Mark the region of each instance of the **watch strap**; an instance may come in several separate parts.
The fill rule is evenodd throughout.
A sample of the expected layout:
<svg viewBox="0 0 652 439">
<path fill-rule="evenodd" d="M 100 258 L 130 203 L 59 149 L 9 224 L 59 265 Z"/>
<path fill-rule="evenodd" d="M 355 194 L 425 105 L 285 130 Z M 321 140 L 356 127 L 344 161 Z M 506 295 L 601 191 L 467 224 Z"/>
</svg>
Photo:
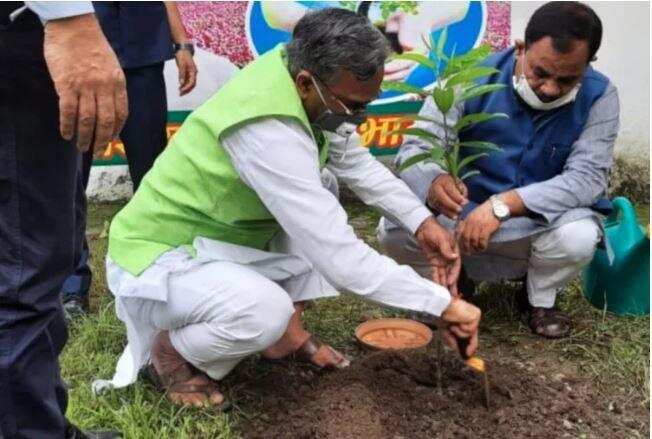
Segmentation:
<svg viewBox="0 0 652 439">
<path fill-rule="evenodd" d="M 191 43 L 175 43 L 174 42 L 173 47 L 175 53 L 179 51 L 180 50 L 188 50 L 193 56 L 194 54 L 194 45 Z"/>
</svg>

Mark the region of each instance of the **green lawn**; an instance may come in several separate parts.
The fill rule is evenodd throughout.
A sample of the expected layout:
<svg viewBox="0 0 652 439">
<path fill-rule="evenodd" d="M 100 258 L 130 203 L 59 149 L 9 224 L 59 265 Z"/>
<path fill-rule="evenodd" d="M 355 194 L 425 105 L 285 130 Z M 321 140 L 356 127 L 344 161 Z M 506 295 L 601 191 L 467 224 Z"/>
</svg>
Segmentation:
<svg viewBox="0 0 652 439">
<path fill-rule="evenodd" d="M 237 383 L 230 382 L 227 389 L 235 403 L 235 410 L 228 414 L 215 415 L 205 410 L 175 408 L 148 384 L 141 381 L 125 390 L 116 390 L 97 397 L 91 395 L 90 384 L 93 379 L 110 377 L 126 339 L 123 326 L 115 317 L 112 300 L 106 288 L 103 259 L 106 252 L 106 226 L 111 217 L 122 206 L 118 204 L 90 205 L 88 223 L 94 276 L 91 293 L 92 314 L 73 324 L 68 344 L 62 357 L 62 372 L 70 388 L 69 418 L 85 428 L 108 428 L 121 430 L 126 438 L 237 438 L 239 428 L 249 417 L 262 415 L 254 407 L 239 408 L 237 398 Z M 510 285 L 483 286 L 478 299 L 484 313 L 481 331 L 481 350 L 539 367 L 542 373 L 573 369 L 584 379 L 594 381 L 596 398 L 618 398 L 621 402 L 649 407 L 649 317 L 617 317 L 591 307 L 582 296 L 578 283 L 573 283 L 563 295 L 562 306 L 573 318 L 575 331 L 569 339 L 557 341 L 544 341 L 535 337 L 519 322 L 514 303 L 515 287 Z M 324 340 L 345 351 L 354 352 L 353 329 L 361 320 L 395 313 L 365 303 L 353 297 L 345 296 L 335 299 L 320 301 L 308 311 L 306 317 L 308 326 Z M 379 218 L 375 212 L 357 203 L 347 203 L 350 221 L 363 239 L 376 247 L 374 228 Z M 638 209 L 644 225 L 649 222 L 649 206 L 643 206 Z M 255 358 L 246 364 L 255 368 Z"/>
</svg>

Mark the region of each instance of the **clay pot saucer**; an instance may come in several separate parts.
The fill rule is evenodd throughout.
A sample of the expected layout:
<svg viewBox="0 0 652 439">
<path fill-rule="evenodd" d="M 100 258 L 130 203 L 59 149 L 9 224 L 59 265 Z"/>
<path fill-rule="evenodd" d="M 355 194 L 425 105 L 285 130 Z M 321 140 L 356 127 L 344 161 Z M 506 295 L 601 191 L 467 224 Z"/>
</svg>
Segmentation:
<svg viewBox="0 0 652 439">
<path fill-rule="evenodd" d="M 407 319 L 395 318 L 385 318 L 366 321 L 358 326 L 355 331 L 356 338 L 364 347 L 375 350 L 388 350 L 415 349 L 423 347 L 430 343 L 433 335 L 431 330 L 425 325 L 415 321 Z"/>
</svg>

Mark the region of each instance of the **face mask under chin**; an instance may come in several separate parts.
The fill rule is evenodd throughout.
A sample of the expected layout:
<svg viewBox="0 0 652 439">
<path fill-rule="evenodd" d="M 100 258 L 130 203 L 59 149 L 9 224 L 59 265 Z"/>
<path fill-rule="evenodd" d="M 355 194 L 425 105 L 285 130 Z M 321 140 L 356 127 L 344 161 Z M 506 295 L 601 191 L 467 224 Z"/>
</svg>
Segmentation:
<svg viewBox="0 0 652 439">
<path fill-rule="evenodd" d="M 581 83 L 578 83 L 571 91 L 556 99 L 548 102 L 541 101 L 529 84 L 525 76 L 522 72 L 518 77 L 514 74 L 513 79 L 513 86 L 515 91 L 526 104 L 535 110 L 541 110 L 543 111 L 555 109 L 568 104 L 574 102 L 581 87 Z M 521 70 L 524 68 L 525 60 L 525 55 L 523 55 Z"/>
</svg>

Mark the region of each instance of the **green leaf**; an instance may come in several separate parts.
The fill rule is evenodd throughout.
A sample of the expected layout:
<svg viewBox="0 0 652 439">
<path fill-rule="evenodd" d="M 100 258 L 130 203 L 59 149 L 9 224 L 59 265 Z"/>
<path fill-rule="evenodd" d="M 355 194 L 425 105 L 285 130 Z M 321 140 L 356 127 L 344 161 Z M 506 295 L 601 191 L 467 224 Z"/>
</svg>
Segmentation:
<svg viewBox="0 0 652 439">
<path fill-rule="evenodd" d="M 411 157 L 404 162 L 399 166 L 398 171 L 401 172 L 405 169 L 417 163 L 425 160 L 430 158 L 431 157 L 430 153 L 422 153 Z"/>
<path fill-rule="evenodd" d="M 444 52 L 444 48 L 447 40 L 448 32 L 448 27 L 445 27 L 441 32 L 438 39 L 436 52 L 439 57 L 446 60 L 448 59 L 445 54 Z"/>
<path fill-rule="evenodd" d="M 484 59 L 490 55 L 492 50 L 490 45 L 485 44 L 477 47 L 467 52 L 456 57 L 455 61 L 464 64 L 474 64 Z"/>
<path fill-rule="evenodd" d="M 440 137 L 434 134 L 429 131 L 422 128 L 401 128 L 403 129 L 388 132 L 388 134 L 401 134 L 405 136 L 416 136 L 420 138 L 429 140 L 431 144 L 435 145 L 439 145 Z"/>
<path fill-rule="evenodd" d="M 479 149 L 495 151 L 499 151 L 502 149 L 494 143 L 490 142 L 482 141 L 464 141 L 460 142 L 460 146 L 465 147 Z"/>
<path fill-rule="evenodd" d="M 436 162 L 440 167 L 443 170 L 447 172 L 450 172 L 450 170 L 447 164 L 444 160 L 441 160 Z"/>
<path fill-rule="evenodd" d="M 444 72 L 444 76 L 447 77 L 462 70 L 476 65 L 482 61 L 491 54 L 491 47 L 487 45 L 482 45 L 463 54 L 453 57 L 451 57 Z"/>
<path fill-rule="evenodd" d="M 480 112 L 482 113 L 469 114 L 460 119 L 454 126 L 453 131 L 458 132 L 474 124 L 496 119 L 501 118 L 508 118 L 507 114 L 501 113 L 488 113 Z"/>
<path fill-rule="evenodd" d="M 435 70 L 437 69 L 435 62 L 426 56 L 422 54 L 415 52 L 408 52 L 401 54 L 396 54 L 391 58 L 396 59 L 402 59 L 407 60 L 414 61 L 425 67 Z"/>
<path fill-rule="evenodd" d="M 475 86 L 466 90 L 459 95 L 456 101 L 458 103 L 464 102 L 466 100 L 473 98 L 505 88 L 507 86 L 504 84 L 487 84 Z"/>
<path fill-rule="evenodd" d="M 406 121 L 423 121 L 431 123 L 436 124 L 442 125 L 442 121 L 439 121 L 435 119 L 428 117 L 415 114 L 409 114 L 397 120 L 397 124 Z"/>
<path fill-rule="evenodd" d="M 451 87 L 460 84 L 471 82 L 478 78 L 490 75 L 500 71 L 492 67 L 479 66 L 477 67 L 473 67 L 463 70 L 456 74 L 450 77 L 447 81 L 446 86 Z"/>
<path fill-rule="evenodd" d="M 433 89 L 433 98 L 438 108 L 442 114 L 446 115 L 454 103 L 455 96 L 453 88 L 441 88 L 437 87 Z"/>
<path fill-rule="evenodd" d="M 441 160 L 444 156 L 445 152 L 443 148 L 439 147 L 433 147 L 430 151 L 430 156 L 433 161 L 437 162 Z"/>
<path fill-rule="evenodd" d="M 459 177 L 460 180 L 464 180 L 472 176 L 481 174 L 480 173 L 480 172 L 476 170 L 472 170 Z"/>
<path fill-rule="evenodd" d="M 404 93 L 413 93 L 421 95 L 425 95 L 429 93 L 428 92 L 420 88 L 406 83 L 390 81 L 383 81 L 381 84 L 381 88 L 385 90 L 397 91 Z"/>
<path fill-rule="evenodd" d="M 467 166 L 478 159 L 485 156 L 488 156 L 488 154 L 484 152 L 476 154 L 474 154 L 466 157 L 459 162 L 458 170 L 465 169 L 463 168 Z"/>
</svg>

